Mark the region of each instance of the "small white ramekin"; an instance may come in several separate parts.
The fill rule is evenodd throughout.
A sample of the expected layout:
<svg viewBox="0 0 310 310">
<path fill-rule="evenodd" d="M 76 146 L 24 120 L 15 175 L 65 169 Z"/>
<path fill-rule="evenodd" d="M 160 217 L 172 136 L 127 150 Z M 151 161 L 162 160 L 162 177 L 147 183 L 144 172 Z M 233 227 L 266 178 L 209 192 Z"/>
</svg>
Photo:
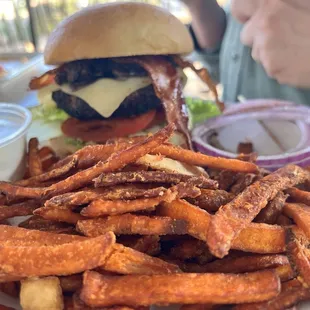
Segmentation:
<svg viewBox="0 0 310 310">
<path fill-rule="evenodd" d="M 27 146 L 26 135 L 32 120 L 30 111 L 23 107 L 16 104 L 0 103 L 0 181 L 14 181 L 20 179 L 23 175 L 25 171 Z"/>
</svg>

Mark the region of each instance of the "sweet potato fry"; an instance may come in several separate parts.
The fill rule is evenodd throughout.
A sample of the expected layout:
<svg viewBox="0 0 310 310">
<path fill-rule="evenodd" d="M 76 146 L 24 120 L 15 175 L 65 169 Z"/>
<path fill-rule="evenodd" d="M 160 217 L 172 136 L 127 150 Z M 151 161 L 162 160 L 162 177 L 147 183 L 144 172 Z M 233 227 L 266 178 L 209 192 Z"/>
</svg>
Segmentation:
<svg viewBox="0 0 310 310">
<path fill-rule="evenodd" d="M 24 228 L 28 229 L 44 231 L 56 233 L 61 234 L 66 234 L 70 233 L 72 234 L 76 234 L 76 230 L 73 226 L 63 222 L 59 222 L 48 220 L 45 219 L 39 216 L 35 216 L 35 215 L 20 223 L 18 226 Z"/>
<path fill-rule="evenodd" d="M 64 306 L 62 292 L 59 281 L 58 277 L 45 277 L 47 278 L 35 279 L 29 279 L 21 281 L 21 286 L 20 299 L 21 305 L 24 310 L 41 310 L 43 305 L 47 309 L 59 310 L 63 310 Z"/>
<path fill-rule="evenodd" d="M 303 204 L 287 203 L 286 203 L 283 210 L 284 215 L 285 215 L 294 220 L 298 227 L 303 230 L 303 231 L 307 237 L 308 238 L 310 238 L 310 207 Z"/>
<path fill-rule="evenodd" d="M 239 173 L 237 176 L 236 181 L 231 187 L 229 191 L 235 195 L 237 195 L 242 192 L 257 179 L 257 175 L 249 173 L 245 174 L 243 173 Z"/>
<path fill-rule="evenodd" d="M 40 206 L 40 202 L 35 200 L 31 200 L 19 203 L 9 206 L 0 206 L 0 220 L 8 219 L 17 216 L 22 216 L 31 215 L 35 209 L 36 209 Z"/>
<path fill-rule="evenodd" d="M 38 153 L 38 145 L 39 143 L 37 138 L 32 138 L 29 140 L 28 149 L 28 161 L 29 173 L 31 177 L 39 175 L 43 173 L 42 164 L 41 160 Z"/>
<path fill-rule="evenodd" d="M 153 198 L 159 196 L 167 190 L 163 187 L 151 188 L 139 188 L 129 185 L 130 186 L 124 185 L 120 187 L 115 187 L 107 189 L 105 188 L 86 190 L 76 192 L 68 193 L 61 195 L 56 196 L 45 202 L 45 206 L 49 207 L 66 205 L 64 206 L 77 206 L 87 204 L 95 200 L 101 199 L 110 200 L 128 199 L 147 198 Z"/>
<path fill-rule="evenodd" d="M 299 203 L 303 203 L 309 206 L 310 206 L 310 192 L 305 191 L 292 187 L 294 188 L 291 188 L 286 191 L 294 201 L 295 202 Z"/>
<path fill-rule="evenodd" d="M 234 307 L 234 310 L 278 310 L 287 309 L 297 304 L 302 301 L 306 300 L 310 298 L 310 290 L 302 286 L 300 282 L 296 280 L 292 280 L 282 284 L 282 288 L 280 294 L 274 298 L 270 300 L 265 302 L 245 304 Z"/>
<path fill-rule="evenodd" d="M 47 158 L 56 156 L 55 152 L 49 147 L 47 146 L 45 146 L 40 149 L 39 148 L 38 155 L 39 156 L 41 160 L 43 160 Z"/>
<path fill-rule="evenodd" d="M 181 272 L 178 266 L 164 261 L 158 258 L 152 257 L 150 256 L 119 244 L 115 244 L 114 247 L 115 251 L 108 257 L 105 263 L 101 268 L 104 270 L 121 274 L 132 274 L 151 275 L 158 274 L 177 273 Z"/>
<path fill-rule="evenodd" d="M 213 212 L 218 210 L 221 206 L 229 202 L 235 197 L 234 195 L 223 190 L 217 190 L 201 189 L 201 193 L 198 197 L 194 198 L 187 198 L 188 201 L 193 204 L 209 212 Z"/>
<path fill-rule="evenodd" d="M 128 234 L 148 235 L 187 234 L 187 223 L 183 220 L 175 220 L 168 217 L 152 217 L 128 214 L 122 214 L 124 215 L 119 215 L 102 218 L 85 220 L 81 220 L 77 222 L 77 230 L 87 236 L 92 237 L 98 236 L 112 230 L 116 235 Z"/>
<path fill-rule="evenodd" d="M 22 186 L 35 186 L 39 183 L 45 182 L 63 176 L 68 173 L 71 169 L 75 167 L 77 161 L 76 157 L 73 157 L 72 160 L 65 165 L 61 167 L 32 177 L 28 179 L 22 180 L 15 183 L 16 184 Z"/>
<path fill-rule="evenodd" d="M 285 226 L 283 227 L 288 226 L 292 226 L 293 224 L 292 220 L 290 219 L 286 216 L 282 214 L 277 218 L 275 225 L 276 223 L 276 225 Z"/>
<path fill-rule="evenodd" d="M 268 201 L 274 199 L 278 192 L 291 187 L 310 178 L 310 173 L 303 169 L 293 165 L 288 165 L 265 177 L 251 185 L 234 199 L 234 200 L 219 209 L 213 218 L 210 224 L 207 235 L 207 243 L 212 254 L 220 258 L 224 257 L 228 252 L 231 247 L 232 241 L 239 235 L 240 231 L 249 225 L 249 224 L 261 210 L 267 205 Z"/>
<path fill-rule="evenodd" d="M 143 236 L 139 237 L 135 240 L 128 244 L 123 244 L 135 250 L 146 254 L 152 256 L 158 255 L 160 253 L 161 247 L 160 241 L 160 237 L 156 235 L 145 235 L 147 236 Z"/>
<path fill-rule="evenodd" d="M 306 287 L 310 287 L 310 261 L 309 263 L 310 252 L 308 249 L 309 241 L 304 233 L 300 229 L 296 228 L 291 228 L 286 230 L 286 247 L 287 255 L 290 261 L 292 268 L 298 276 L 298 278 Z"/>
<path fill-rule="evenodd" d="M 161 144 L 161 145 L 152 150 L 151 150 L 150 154 L 160 154 L 181 162 L 184 162 L 188 164 L 197 166 L 221 169 L 239 172 L 250 173 L 257 173 L 258 169 L 256 165 L 252 163 L 242 161 L 234 159 L 229 159 L 209 156 L 201 153 L 197 153 L 192 151 L 175 146 L 166 144 Z"/>
<path fill-rule="evenodd" d="M 283 193 L 284 192 L 279 192 L 274 199 L 269 202 L 266 207 L 261 210 L 254 220 L 254 221 L 258 223 L 275 224 L 278 218 L 281 214 L 284 207 L 285 202 L 288 196 Z"/>
<path fill-rule="evenodd" d="M 59 245 L 23 246 L 15 246 L 3 245 L 0 249 L 0 268 L 2 272 L 10 275 L 24 277 L 30 277 L 52 275 L 67 275 L 81 272 L 88 269 L 92 269 L 103 265 L 107 257 L 111 252 L 115 241 L 115 237 L 113 233 L 108 233 L 98 237 Z"/>
<path fill-rule="evenodd" d="M 26 229 L 20 227 L 16 227 L 4 225 L 0 225 L 0 242 L 2 246 L 16 247 L 23 246 L 25 247 L 30 246 L 38 246 L 47 245 L 51 246 L 56 245 L 61 245 L 67 243 L 71 243 L 75 241 L 82 241 L 87 239 L 81 236 L 76 235 L 58 234 L 36 230 L 32 230 Z"/>
<path fill-rule="evenodd" d="M 37 215 L 45 219 L 54 221 L 63 222 L 75 225 L 78 221 L 83 219 L 85 218 L 78 213 L 76 213 L 69 209 L 64 207 L 60 208 L 61 207 L 43 207 L 36 209 L 32 214 Z"/>
<path fill-rule="evenodd" d="M 252 224 L 240 232 L 238 237 L 234 240 L 232 248 L 243 251 L 264 254 L 277 254 L 285 251 L 285 234 L 284 229 L 278 226 L 273 226 L 265 224 Z M 170 203 L 162 203 L 158 209 L 159 215 L 168 216 L 175 219 L 182 219 L 188 222 L 188 233 L 198 239 L 205 241 L 206 237 L 205 233 L 209 226 L 211 219 L 211 215 L 205 211 L 188 203 L 183 200 L 176 200 Z"/>
<path fill-rule="evenodd" d="M 145 276 L 103 276 L 95 272 L 88 271 L 84 273 L 83 282 L 83 286 L 80 297 L 83 301 L 92 306 L 109 306 L 119 303 L 125 303 L 131 306 L 143 305 L 170 304 L 179 304 L 210 303 L 227 304 L 260 301 L 264 301 L 277 296 L 280 290 L 280 284 L 278 276 L 272 271 L 266 271 L 249 274 L 240 275 L 226 274 L 187 274 L 161 275 Z"/>
<path fill-rule="evenodd" d="M 192 259 L 196 258 L 199 262 L 200 263 L 206 263 L 210 262 L 213 258 L 206 245 L 205 242 L 195 239 L 190 239 L 186 240 L 180 240 L 180 242 L 177 242 L 175 246 L 173 246 L 170 252 L 170 255 L 175 258 L 180 259 L 183 261 L 185 260 Z"/>
<path fill-rule="evenodd" d="M 73 296 L 73 309 L 76 310 L 92 310 L 95 308 L 87 306 L 80 298 L 80 292 L 76 292 Z M 96 308 L 94 309 L 101 310 L 149 310 L 149 307 L 135 307 L 135 308 L 124 306 L 113 306 L 109 307 L 104 307 Z"/>
<path fill-rule="evenodd" d="M 57 163 L 58 163 L 59 159 L 55 156 L 51 157 L 50 157 L 42 161 L 42 167 L 44 172 L 46 172 L 50 170 L 53 166 L 54 165 Z"/>
<path fill-rule="evenodd" d="M 27 188 L 13 185 L 6 182 L 0 182 L 0 191 L 8 195 L 32 198 L 65 193 L 82 187 L 90 183 L 95 178 L 101 174 L 115 171 L 124 167 L 128 164 L 132 163 L 158 146 L 166 141 L 170 137 L 174 130 L 173 124 L 168 126 L 147 139 L 143 142 L 135 144 L 127 149 L 112 154 L 108 160 L 99 162 L 94 166 L 85 170 L 80 171 L 64 180 L 45 188 Z"/>
<path fill-rule="evenodd" d="M 180 183 L 170 188 L 165 192 L 161 195 L 155 198 L 140 199 L 132 200 L 120 200 L 116 201 L 106 200 L 98 200 L 94 201 L 88 206 L 81 210 L 81 215 L 89 217 L 95 217 L 107 215 L 114 215 L 145 210 L 152 208 L 156 206 L 163 201 L 170 202 L 178 198 L 187 197 L 196 197 L 200 194 L 200 190 L 190 184 L 192 178 L 186 183 Z"/>
<path fill-rule="evenodd" d="M 241 273 L 257 271 L 266 269 L 275 268 L 279 266 L 289 265 L 288 258 L 284 255 L 254 255 L 252 256 L 232 257 L 228 257 L 214 261 L 200 267 L 200 272 L 211 273 Z"/>
<path fill-rule="evenodd" d="M 77 291 L 81 289 L 82 285 L 82 274 L 73 274 L 75 275 L 71 275 L 60 277 L 59 276 L 60 285 L 62 289 L 63 292 L 68 292 L 72 293 Z"/>
<path fill-rule="evenodd" d="M 186 182 L 192 177 L 188 175 L 184 175 L 176 173 L 168 173 L 161 171 L 141 171 L 137 172 L 122 172 L 106 174 L 103 174 L 94 180 L 95 182 L 95 187 L 115 186 L 116 185 L 126 183 L 160 183 L 177 184 L 181 182 Z M 201 176 L 201 182 L 200 187 L 210 189 L 216 189 L 218 185 L 216 181 L 206 178 Z"/>
</svg>

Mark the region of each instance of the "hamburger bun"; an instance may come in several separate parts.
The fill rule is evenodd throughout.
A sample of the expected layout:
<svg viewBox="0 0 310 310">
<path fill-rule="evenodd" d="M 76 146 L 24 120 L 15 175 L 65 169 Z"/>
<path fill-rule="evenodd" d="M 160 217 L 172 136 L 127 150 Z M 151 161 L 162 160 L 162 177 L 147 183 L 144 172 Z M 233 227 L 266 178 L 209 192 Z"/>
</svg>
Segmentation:
<svg viewBox="0 0 310 310">
<path fill-rule="evenodd" d="M 51 65 L 56 65 L 76 60 L 86 59 L 120 57 L 126 56 L 145 55 L 184 54 L 192 52 L 193 48 L 193 42 L 189 32 L 186 27 L 174 16 L 167 11 L 156 6 L 143 3 L 129 2 L 118 2 L 92 6 L 77 12 L 60 23 L 50 36 L 48 40 L 44 54 L 45 63 Z"/>
</svg>

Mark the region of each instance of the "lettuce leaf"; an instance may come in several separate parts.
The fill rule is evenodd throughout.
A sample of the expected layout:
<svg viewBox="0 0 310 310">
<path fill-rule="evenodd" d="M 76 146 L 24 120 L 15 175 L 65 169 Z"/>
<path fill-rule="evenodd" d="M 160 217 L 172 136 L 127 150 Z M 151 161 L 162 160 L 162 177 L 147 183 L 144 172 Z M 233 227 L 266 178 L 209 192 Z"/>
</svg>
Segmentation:
<svg viewBox="0 0 310 310">
<path fill-rule="evenodd" d="M 189 117 L 191 125 L 193 126 L 210 118 L 217 116 L 221 114 L 220 110 L 214 102 L 210 100 L 205 100 L 197 98 L 188 97 L 184 99 L 188 108 Z"/>
<path fill-rule="evenodd" d="M 42 104 L 32 108 L 31 109 L 33 120 L 40 120 L 47 123 L 52 122 L 58 121 L 62 122 L 68 119 L 70 117 L 69 116 L 66 112 L 61 109 L 57 108 L 57 105 L 54 103 L 50 103 L 46 104 Z"/>
</svg>

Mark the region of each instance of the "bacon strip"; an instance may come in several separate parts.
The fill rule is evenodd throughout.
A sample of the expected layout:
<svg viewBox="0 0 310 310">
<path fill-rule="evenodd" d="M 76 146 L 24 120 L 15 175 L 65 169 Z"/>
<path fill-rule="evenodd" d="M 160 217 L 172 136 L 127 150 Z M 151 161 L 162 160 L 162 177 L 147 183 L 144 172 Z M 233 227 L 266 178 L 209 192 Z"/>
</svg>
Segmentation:
<svg viewBox="0 0 310 310">
<path fill-rule="evenodd" d="M 60 68 L 56 68 L 46 72 L 42 75 L 41 76 L 32 78 L 29 84 L 29 89 L 32 90 L 37 90 L 54 83 L 54 79 L 56 75 L 56 73 L 59 69 Z"/>
<path fill-rule="evenodd" d="M 184 69 L 188 67 L 194 71 L 199 77 L 209 88 L 213 94 L 214 94 L 216 103 L 220 110 L 220 111 L 224 111 L 225 108 L 224 103 L 219 100 L 218 92 L 217 91 L 216 86 L 212 80 L 211 76 L 206 68 L 196 69 L 192 63 L 188 61 L 183 59 L 179 56 L 175 55 L 173 59 L 177 65 Z"/>
<path fill-rule="evenodd" d="M 184 101 L 182 97 L 182 81 L 176 69 L 165 56 L 138 56 L 140 57 L 120 58 L 119 62 L 130 62 L 135 63 L 143 67 L 148 73 L 153 83 L 154 90 L 157 96 L 161 101 L 165 110 L 168 123 L 174 123 L 176 126 L 178 131 L 183 135 L 186 140 L 188 148 L 192 149 L 192 145 L 188 127 L 188 117 L 183 113 L 182 108 Z"/>
</svg>

